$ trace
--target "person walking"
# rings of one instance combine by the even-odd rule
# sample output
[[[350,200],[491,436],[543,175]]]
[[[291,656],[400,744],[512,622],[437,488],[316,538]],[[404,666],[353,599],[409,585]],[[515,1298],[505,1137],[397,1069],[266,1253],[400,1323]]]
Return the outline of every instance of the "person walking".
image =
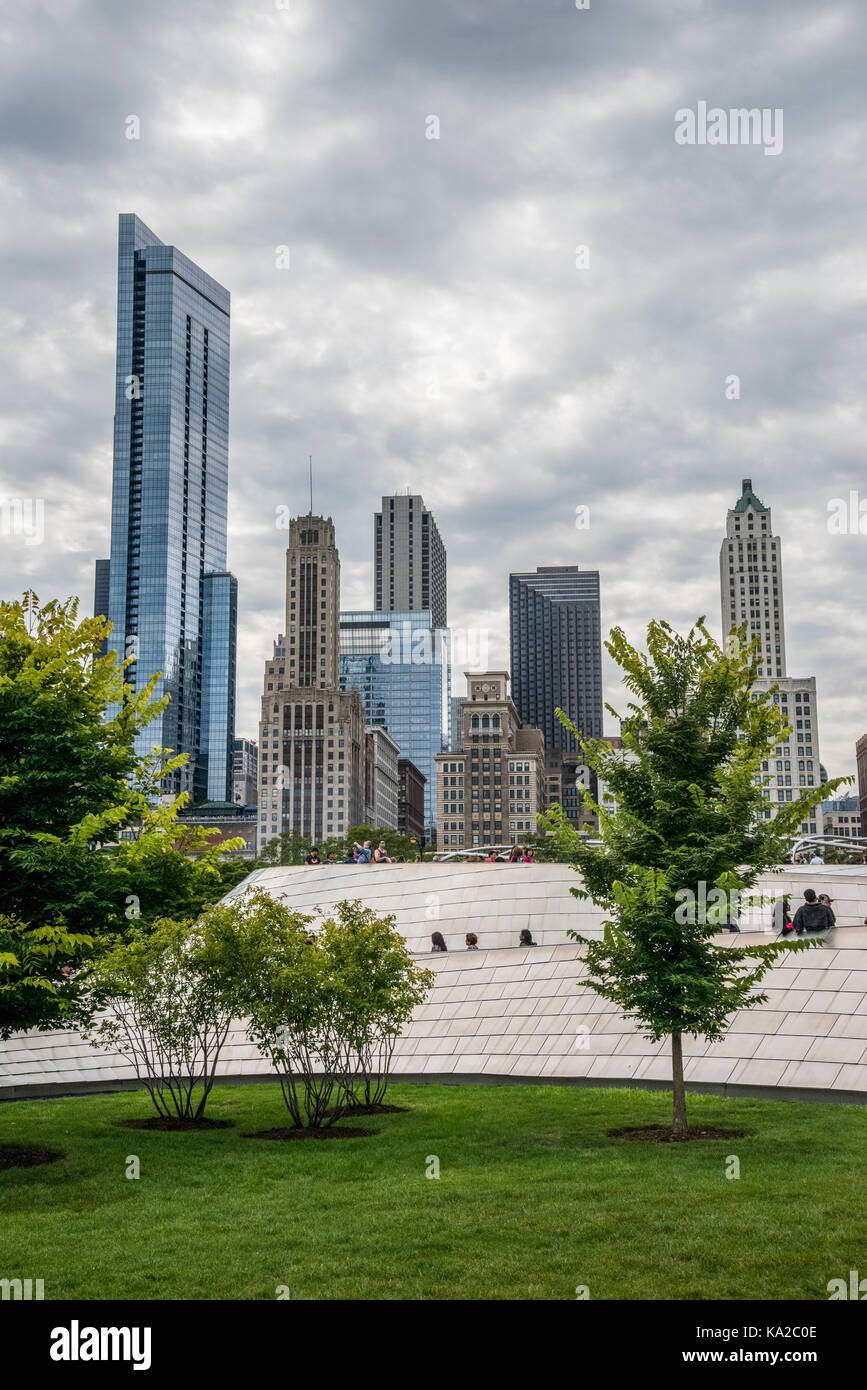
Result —
[[[312,846],[305,857],[305,865],[320,865],[322,862],[319,853],[318,847]]]
[[[510,853],[508,861],[511,864],[519,862],[521,855],[520,848],[516,843],[513,847]]]
[[[812,865],[825,865],[825,860],[821,855],[818,848],[817,848],[809,862]]]
[[[433,952],[447,952],[447,947],[441,932],[435,930],[431,936],[432,947],[431,948]]]

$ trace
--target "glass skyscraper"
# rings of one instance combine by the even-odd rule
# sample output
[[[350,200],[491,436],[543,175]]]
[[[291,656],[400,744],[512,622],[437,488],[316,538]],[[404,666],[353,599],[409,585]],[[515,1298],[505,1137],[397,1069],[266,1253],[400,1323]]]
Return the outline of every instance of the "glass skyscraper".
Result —
[[[601,738],[603,730],[600,593],[599,573],[574,566],[540,567],[534,572],[510,574],[510,628],[512,696],[523,724],[543,731],[546,750],[575,751],[577,742],[558,721],[554,710],[562,708],[585,737]]]
[[[166,793],[189,792],[193,800],[232,800],[237,582],[227,571],[227,523],[230,293],[174,247],[165,245],[132,213],[119,217],[118,308],[111,545],[107,615],[113,623],[112,645],[122,657],[134,657],[126,678],[139,690],[159,671],[158,695],[170,694],[168,708],[136,739],[137,752],[146,753],[155,745],[188,754],[188,764],[163,783]],[[97,576],[105,588],[104,561],[97,561]]]
[[[340,616],[340,684],[344,691],[356,686],[360,694],[367,724],[384,727],[399,746],[400,756],[409,759],[427,778],[424,789],[426,838],[436,839],[436,755],[444,750],[448,734],[450,678],[448,629],[433,627],[429,610],[396,612],[342,612]]]

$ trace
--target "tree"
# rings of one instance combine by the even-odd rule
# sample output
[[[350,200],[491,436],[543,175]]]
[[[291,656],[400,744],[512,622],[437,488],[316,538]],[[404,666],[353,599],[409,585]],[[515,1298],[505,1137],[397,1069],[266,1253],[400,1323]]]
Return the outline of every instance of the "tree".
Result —
[[[138,928],[98,959],[90,975],[94,998],[106,1012],[86,1034],[93,1047],[111,1047],[131,1062],[149,1094],[160,1117],[181,1120],[201,1120],[214,1082],[217,1065],[232,1019],[233,997],[228,981],[215,964],[210,948],[209,924],[206,917],[196,925],[161,918],[148,930]]]
[[[157,674],[138,693],[124,680],[128,662],[119,662],[116,652],[99,655],[112,626],[100,618],[78,620],[78,600],[43,604],[29,591],[19,603],[0,603],[0,922],[0,1029],[51,1028],[81,1022],[87,1017],[86,960],[114,937],[167,914],[191,918],[238,880],[238,866],[222,856],[243,841],[208,846],[214,831],[177,828],[174,817],[187,800],[185,793],[169,807],[154,807],[163,777],[187,761],[158,748],[143,757],[135,752],[135,738],[165,708],[169,698],[154,699]],[[119,837],[132,829],[138,837],[131,842]]]
[[[14,1032],[29,1028],[51,1028],[80,1014],[81,986],[78,970],[92,946],[92,938],[82,934],[68,932],[61,926],[44,926],[33,928],[17,919],[2,915],[0,919],[0,1038],[6,1039]]]
[[[79,967],[103,934],[124,928],[124,875],[94,846],[115,840],[120,829],[140,819],[156,792],[163,767],[159,755],[137,759],[134,738],[165,706],[167,700],[154,700],[155,679],[137,693],[124,680],[125,665],[114,654],[98,655],[111,627],[100,618],[77,621],[77,600],[43,604],[29,591],[19,603],[0,603],[0,916],[4,921],[4,953],[0,962],[0,1028],[52,1027],[75,1021],[84,1002]]]
[[[286,831],[268,841],[261,851],[254,867],[267,867],[303,864],[306,855],[313,843],[310,837],[294,831]]]
[[[605,646],[622,670],[624,684],[635,697],[621,723],[622,751],[597,739],[584,739],[560,709],[559,721],[577,737],[587,763],[613,792],[619,810],[612,816],[585,791],[584,800],[600,820],[601,848],[586,844],[557,808],[545,820],[584,878],[584,888],[571,891],[602,906],[610,912],[601,941],[569,933],[585,947],[588,976],[582,983],[615,1003],[653,1039],[671,1038],[674,1138],[688,1137],[682,1054],[683,1034],[720,1039],[734,1010],[758,1006],[768,998],[756,988],[781,951],[808,948],[813,941],[744,946],[715,946],[712,938],[762,871],[781,865],[786,845],[810,809],[846,778],[805,790],[790,803],[780,803],[775,820],[766,819],[762,763],[790,732],[772,691],[758,694],[753,687],[759,672],[758,643],[746,644],[746,624],[735,633],[724,650],[715,643],[701,618],[685,638],[663,621],[648,626],[646,656],[630,645],[622,629],[614,628]]]

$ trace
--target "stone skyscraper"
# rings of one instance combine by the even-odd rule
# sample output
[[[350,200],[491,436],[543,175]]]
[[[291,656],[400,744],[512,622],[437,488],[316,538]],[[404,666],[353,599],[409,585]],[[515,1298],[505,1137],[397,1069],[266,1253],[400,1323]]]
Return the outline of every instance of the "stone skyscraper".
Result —
[[[726,536],[722,543],[720,561],[723,642],[743,621],[747,623],[747,640],[760,639],[761,672],[755,687],[759,691],[774,690],[773,700],[792,724],[788,741],[777,746],[761,770],[770,780],[765,789],[765,819],[771,819],[780,804],[792,801],[802,789],[821,786],[817,702],[815,677],[792,677],[787,675],[782,582],[781,541],[772,534],[771,511],[754,494],[751,479],[743,479],[741,497],[727,515]],[[821,834],[824,826],[821,802],[800,826],[803,834]]]
[[[266,663],[259,738],[259,849],[281,832],[295,831],[317,841],[344,834],[350,826],[360,824],[364,817],[365,761],[364,713],[358,690],[341,691],[339,683],[339,619],[340,567],[332,519],[310,515],[291,519],[286,560],[285,629],[274,644],[274,655]]]
[[[561,725],[554,710],[563,708],[585,737],[602,737],[603,710],[601,667],[601,629],[599,573],[574,566],[539,567],[535,572],[510,574],[511,694],[522,723],[542,730],[546,750],[574,751],[577,742]]]
[[[726,537],[722,543],[720,555],[722,626],[724,637],[746,620],[750,638],[761,637],[762,675],[786,676],[786,660],[782,589],[781,547],[779,539],[772,534],[771,513],[753,493],[751,478],[742,481],[742,494],[733,508],[727,512]]]
[[[232,760],[234,733],[237,581],[226,569],[227,520],[230,296],[226,290],[174,247],[162,243],[135,215],[123,214],[119,219],[118,308],[111,539],[111,561],[96,561],[96,610],[114,623],[109,647],[134,660],[125,678],[139,690],[159,671],[158,696],[170,694],[167,710],[136,739],[136,751],[143,755],[156,745],[189,755],[187,765],[164,781],[166,793],[189,792],[193,800],[232,800]]]
[[[374,607],[377,612],[429,610],[433,628],[445,628],[447,624],[447,571],[446,552],[434,519],[419,495],[399,494],[382,498],[382,511],[374,514],[375,596]]]

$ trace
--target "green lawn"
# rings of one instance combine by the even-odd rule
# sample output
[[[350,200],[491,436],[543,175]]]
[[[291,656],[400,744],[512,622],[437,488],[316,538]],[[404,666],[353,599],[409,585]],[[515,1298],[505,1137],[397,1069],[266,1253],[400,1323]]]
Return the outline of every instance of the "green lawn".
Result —
[[[11,1103],[0,1106],[0,1143],[36,1143],[65,1150],[67,1157],[54,1165],[0,1172],[0,1277],[44,1278],[46,1298],[273,1299],[282,1284],[294,1299],[574,1299],[577,1285],[589,1285],[591,1299],[827,1299],[827,1280],[867,1268],[867,1108],[690,1097],[691,1124],[748,1129],[746,1138],[641,1146],[606,1136],[609,1128],[669,1121],[668,1094],[559,1087],[394,1086],[388,1098],[412,1111],[347,1122],[379,1130],[375,1137],[331,1142],[278,1143],[244,1139],[242,1133],[289,1123],[277,1085],[217,1088],[207,1113],[237,1122],[234,1129],[182,1134],[119,1130],[110,1121],[150,1114],[144,1093]],[[141,1158],[140,1180],[124,1177],[129,1154]],[[726,1179],[726,1157],[740,1157],[741,1178]],[[425,1177],[430,1155],[440,1160],[440,1179]]]

